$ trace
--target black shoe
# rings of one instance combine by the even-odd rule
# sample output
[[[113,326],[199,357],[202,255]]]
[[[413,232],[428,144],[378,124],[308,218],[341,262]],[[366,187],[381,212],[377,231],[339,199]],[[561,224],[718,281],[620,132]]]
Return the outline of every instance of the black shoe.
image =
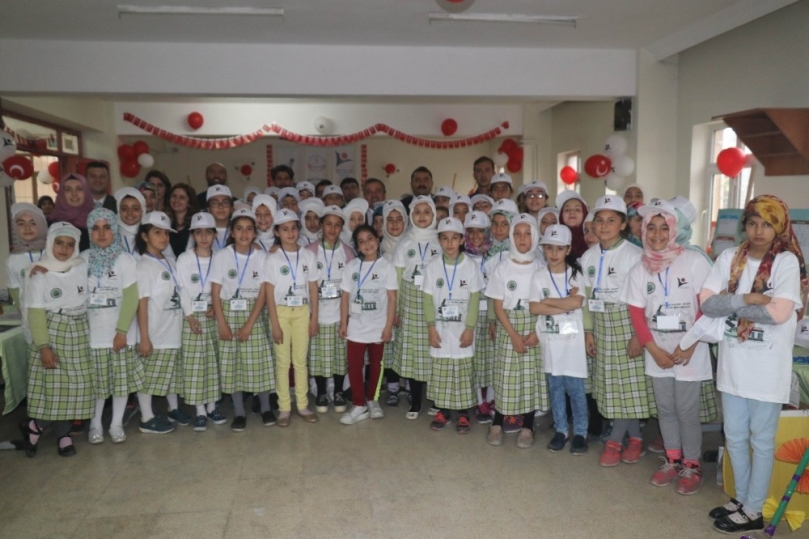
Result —
[[[262,422],[264,426],[272,426],[276,424],[276,417],[272,411],[261,412]]]
[[[565,446],[568,440],[568,436],[564,433],[556,432],[554,436],[548,444],[547,449],[552,452],[558,452],[562,450]]]
[[[346,411],[347,407],[347,402],[350,398],[343,393],[345,392],[335,392],[333,400],[334,410],[337,413],[342,413]]]
[[[718,519],[726,517],[741,510],[743,505],[739,501],[732,497],[729,502],[723,506],[716,507],[709,512],[708,517],[710,520],[715,521]]]
[[[69,435],[61,438],[67,438],[71,440],[71,444],[64,447],[61,447],[59,443],[61,439],[60,437],[57,441],[57,449],[59,456],[64,457],[76,456],[76,450]]]
[[[252,401],[252,412],[256,414],[261,414],[260,400],[258,396],[259,395],[254,395]]]
[[[30,428],[30,423],[31,419],[23,419],[18,423],[19,430],[23,437],[23,448],[27,457],[32,458],[36,455],[37,449],[37,445],[30,442],[30,435],[37,435],[41,436],[43,434],[42,429],[40,429],[35,420],[33,420],[35,425],[36,425],[37,431],[32,431]]]
[[[236,416],[233,421],[231,425],[231,429],[236,432],[241,432],[245,430],[246,426],[246,420],[245,416]]]
[[[316,412],[320,414],[324,414],[328,412],[329,404],[328,395],[325,394],[317,396],[316,401]]]
[[[737,534],[741,532],[760,530],[764,529],[764,522],[762,514],[757,519],[750,520],[742,510],[738,512],[718,519],[714,523],[714,529],[722,533],[731,534]],[[741,522],[735,522],[731,517],[737,517]]]
[[[350,387],[339,393],[341,393],[346,401],[351,401],[353,397],[353,389]],[[336,399],[336,394],[339,392],[335,392],[335,401]]]
[[[586,437],[581,435],[575,435],[573,438],[570,451],[574,455],[582,455],[588,452],[588,445]]]
[[[278,410],[278,397],[277,393],[273,392],[271,392],[269,396],[271,410]]]

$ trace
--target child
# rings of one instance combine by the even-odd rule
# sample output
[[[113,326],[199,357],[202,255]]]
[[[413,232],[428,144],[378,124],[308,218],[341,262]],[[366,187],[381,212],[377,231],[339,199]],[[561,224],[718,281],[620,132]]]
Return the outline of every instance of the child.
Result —
[[[372,227],[364,224],[358,226],[353,232],[355,249],[359,252],[359,258],[349,262],[345,272],[347,278],[342,280],[341,287],[340,323],[339,336],[347,341],[347,350],[349,377],[352,390],[353,407],[340,418],[341,424],[350,425],[368,418],[377,419],[384,417],[384,413],[378,402],[384,346],[392,340],[392,329],[395,315],[398,284],[397,274],[392,264],[384,258],[379,257],[379,241]],[[369,362],[369,374],[367,380],[363,381],[364,360],[367,352]]]
[[[594,214],[588,214],[584,221],[582,225],[584,242],[586,243],[588,249],[594,245],[598,243],[598,239],[594,232],[594,228],[593,221]]]
[[[554,208],[543,208],[538,212],[537,219],[540,235],[544,236],[546,228],[550,225],[559,224],[559,211]]]
[[[335,185],[327,185],[323,190],[323,194],[322,198],[324,203],[326,206],[335,205],[342,208],[345,204],[344,200],[343,193],[340,187]]]
[[[634,202],[640,202],[642,205],[644,202],[644,193],[641,186],[638,184],[631,184],[625,188],[625,191],[623,196],[624,202],[628,205]]]
[[[135,244],[141,257],[137,264],[137,284],[139,296],[138,325],[140,336],[138,351],[143,362],[145,375],[143,389],[138,393],[141,415],[139,430],[143,433],[163,434],[173,431],[176,423],[186,427],[192,419],[179,407],[178,392],[181,387],[181,369],[179,351],[181,344],[182,316],[179,292],[180,285],[176,275],[174,260],[163,256],[162,252],[168,245],[171,230],[168,216],[162,212],[151,212],[144,216]],[[166,396],[168,403],[168,421],[154,414],[152,408],[152,395]]]
[[[626,226],[626,206],[618,196],[608,195],[599,198],[594,209],[594,225],[599,244],[589,249],[582,258],[587,302],[585,306],[585,339],[587,354],[595,359],[593,370],[593,391],[600,413],[613,421],[613,427],[598,464],[607,467],[617,466],[621,462],[629,464],[636,463],[645,454],[641,437],[639,419],[652,416],[655,410],[652,389],[645,373],[641,347],[630,320],[628,306],[621,300],[629,272],[640,260],[642,250],[624,240],[621,234]],[[630,437],[627,447],[623,449],[623,439],[627,431]]]
[[[736,495],[730,502],[711,511],[709,515],[718,531],[730,534],[763,529],[762,508],[768,492],[774,459],[776,433],[782,404],[788,403],[790,391],[792,350],[797,320],[803,317],[807,290],[807,275],[803,255],[793,229],[786,204],[775,196],[761,195],[751,200],[745,207],[741,222],[748,237],[737,249],[726,249],[718,258],[700,293],[702,311],[710,317],[726,317],[724,338],[719,344],[717,387],[721,392],[727,450],[732,463]]]
[[[463,224],[469,212],[472,211],[472,206],[471,201],[468,196],[459,194],[453,198],[449,207],[450,216],[456,218]]]
[[[29,419],[22,420],[19,425],[23,438],[25,452],[28,457],[35,457],[39,437],[51,425],[56,435],[58,455],[65,457],[75,455],[76,451],[69,434],[72,420],[92,418],[94,406],[95,369],[89,348],[89,330],[86,312],[87,284],[87,268],[84,259],[79,256],[78,247],[81,231],[67,222],[55,222],[48,230],[44,257],[36,263],[47,271],[32,275],[33,265],[26,270],[25,298],[23,302],[26,307],[33,343],[29,348],[29,373],[27,401]]]
[[[361,198],[356,198],[352,200],[343,208],[345,223],[340,239],[344,244],[351,244],[353,232],[357,226],[366,223],[366,216],[369,206],[368,202]]]
[[[430,344],[430,354],[433,362],[431,375],[428,386],[428,396],[439,410],[431,424],[431,430],[442,431],[451,420],[451,411],[458,412],[456,431],[460,434],[467,434],[470,429],[468,409],[476,403],[474,366],[475,332],[479,312],[480,292],[483,288],[483,281],[478,262],[461,253],[465,229],[458,219],[448,218],[441,221],[438,227],[438,238],[444,255],[434,258],[427,267],[423,289],[425,312]]]
[[[487,195],[482,194],[478,194],[471,197],[472,206],[473,211],[481,211],[488,215],[492,208],[494,204],[494,200]]]
[[[135,244],[142,218],[144,214],[145,200],[141,192],[137,189],[129,187],[125,187],[116,191],[114,196],[117,202],[118,228],[125,252],[130,255],[137,261],[140,257]]]
[[[300,196],[298,190],[294,187],[284,187],[278,193],[278,209],[288,209],[296,213],[300,213],[300,209],[298,205],[300,201]]]
[[[139,302],[136,260],[124,251],[118,232],[118,217],[111,211],[100,206],[88,215],[87,227],[90,232],[91,248],[81,254],[88,263],[87,286],[89,291],[88,316],[90,327],[90,352],[97,371],[95,414],[90,424],[89,443],[96,444],[104,442],[102,416],[106,399],[112,396],[112,415],[109,432],[112,443],[122,443],[127,439],[123,427],[123,418],[129,394],[142,390],[144,373],[143,365],[135,350],[135,332],[131,330],[134,325]]]
[[[372,222],[371,224],[378,238],[382,238],[383,236],[385,227],[383,213],[383,203],[377,203],[372,213]]]
[[[572,234],[566,226],[555,224],[548,226],[540,241],[548,267],[535,273],[532,280],[530,303],[530,312],[539,316],[536,328],[541,347],[544,371],[547,375],[555,430],[555,435],[546,447],[552,452],[560,452],[569,440],[566,394],[569,398],[573,416],[573,438],[570,451],[574,455],[582,455],[588,451],[587,441],[588,413],[585,391],[585,381],[588,373],[585,349],[581,306],[584,300],[584,287],[581,283],[581,268],[571,253]]]
[[[157,203],[157,189],[154,184],[145,181],[138,184],[136,188],[141,194],[144,200],[144,204],[143,209],[144,213],[149,213],[155,211]]]
[[[541,226],[540,217],[540,212],[546,207],[548,199],[547,190],[547,186],[543,181],[535,180],[522,186],[519,191],[520,195],[523,195],[525,205],[527,210],[526,212],[536,219]],[[542,235],[542,230],[539,231]]]
[[[30,346],[32,340],[27,319],[27,310],[24,304],[25,294],[26,268],[43,258],[48,228],[45,216],[41,210],[32,204],[28,203],[17,203],[12,205],[11,212],[14,233],[13,238],[12,251],[6,262],[9,295],[19,310],[22,316],[22,324],[26,340]]]
[[[321,200],[314,197],[300,203],[300,214],[303,221],[303,227],[299,239],[299,244],[304,247],[313,244],[317,245],[320,240],[321,234],[321,220],[324,210],[324,205]]]
[[[436,210],[436,217],[437,221],[439,221],[446,218],[450,216],[449,210],[447,207],[439,206]]]
[[[580,258],[588,248],[584,238],[584,233],[582,225],[589,213],[588,206],[582,197],[575,190],[566,190],[559,194],[556,199],[556,206],[559,212],[559,223],[565,225],[571,230],[572,236],[572,240],[571,251],[575,257]]]
[[[511,176],[504,173],[500,173],[493,176],[490,184],[491,188],[491,195],[495,203],[502,199],[511,199],[513,192],[513,185]]]
[[[698,342],[680,349],[680,342],[699,314],[697,296],[711,270],[710,262],[696,251],[688,251],[676,243],[677,229],[676,209],[668,202],[658,199],[653,205],[639,207],[638,212],[642,219],[641,231],[643,246],[642,261],[631,270],[622,299],[628,303],[634,328],[640,343],[645,349],[645,372],[651,379],[666,456],[662,467],[650,478],[654,486],[666,486],[677,478],[677,492],[684,495],[695,494],[700,487],[702,475],[700,464],[702,433],[700,422],[700,400],[703,381],[712,379],[712,369],[708,344]]]
[[[231,223],[231,235],[226,248],[214,254],[210,276],[212,304],[218,330],[221,390],[232,395],[235,416],[230,428],[235,432],[243,432],[247,426],[243,391],[258,393],[262,422],[266,427],[276,424],[276,419],[270,408],[269,392],[274,389],[275,375],[266,332],[260,323],[256,324],[264,307],[265,300],[263,286],[266,254],[254,247],[256,232],[255,218],[251,211],[245,208],[234,212]]]
[[[273,227],[277,205],[276,201],[270,196],[265,194],[260,194],[255,197],[252,204],[253,212],[256,218],[257,237],[256,241],[266,254],[274,244],[275,238]]]
[[[217,231],[213,246],[213,252],[215,253],[225,248],[230,237],[230,232],[231,216],[233,212],[233,202],[231,193],[228,187],[220,184],[216,184],[209,187],[207,191],[207,207],[212,216],[214,217]]]
[[[319,243],[314,243],[305,248],[317,256],[317,265],[320,278],[319,287],[318,324],[319,328],[316,336],[311,337],[309,353],[309,374],[315,378],[316,388],[316,413],[327,413],[329,404],[327,389],[327,379],[333,377],[334,385],[334,404],[335,412],[342,413],[346,411],[346,401],[343,395],[344,379],[347,371],[345,342],[339,333],[340,325],[340,312],[341,286],[347,265],[354,257],[353,249],[340,241],[339,237],[344,226],[344,213],[338,206],[329,206],[322,210],[322,238]]]
[[[642,224],[643,216],[639,213],[639,209],[644,205],[640,202],[634,202],[627,204],[627,219],[628,225],[625,231],[625,238],[635,245],[639,247],[643,248],[642,237]]]
[[[437,191],[433,198],[436,208],[445,208],[449,210],[450,204],[457,194],[451,187],[441,186]]]
[[[386,200],[381,208],[384,222],[380,247],[381,255],[393,266],[396,248],[401,240],[406,236],[408,220],[404,205],[399,200]],[[395,347],[395,342],[398,336],[398,328],[394,325],[391,343],[385,347],[385,357],[383,362],[386,366],[384,370],[384,376],[387,382],[388,396],[385,404],[394,407],[399,405],[400,380],[398,375],[390,366],[393,362]]]
[[[437,241],[436,222],[436,209],[431,197],[419,195],[413,198],[410,204],[410,229],[407,236],[397,246],[394,261],[398,277],[398,285],[401,292],[397,307],[400,331],[395,344],[394,356],[391,368],[401,376],[410,379],[410,386],[412,401],[410,409],[405,416],[410,420],[416,420],[421,411],[423,387],[431,375],[428,335],[423,326],[424,320],[424,308],[422,290],[427,265],[433,258],[441,256],[441,248]]]
[[[216,407],[216,401],[221,398],[219,367],[219,343],[217,338],[216,321],[211,296],[212,282],[210,278],[212,263],[212,245],[216,234],[214,217],[208,212],[198,212],[191,218],[190,231],[195,247],[182,253],[177,261],[177,273],[181,288],[181,303],[185,321],[182,332],[181,363],[183,367],[183,395],[187,403],[196,407],[193,431],[202,432],[207,429],[207,419],[218,425],[226,423],[226,418]]]
[[[265,292],[272,328],[271,332],[274,343],[276,383],[280,412],[277,424],[281,427],[289,427],[291,419],[291,404],[288,372],[291,364],[294,368],[294,376],[298,414],[308,423],[318,422],[318,416],[308,409],[308,391],[307,356],[310,338],[318,334],[318,293],[317,282],[320,274],[316,267],[317,259],[313,253],[300,247],[297,243],[299,232],[299,220],[297,214],[287,209],[280,209],[275,222],[276,241],[281,247],[266,258],[265,281],[267,285]]]
[[[493,310],[499,322],[496,332],[493,381],[496,404],[495,418],[488,434],[488,443],[495,446],[502,445],[504,415],[516,416],[523,415],[523,421],[517,441],[517,448],[530,448],[534,441],[533,423],[536,410],[547,410],[549,406],[546,382],[541,363],[541,351],[535,329],[537,317],[528,312],[531,280],[534,273],[542,268],[536,258],[536,247],[539,237],[535,219],[526,213],[514,217],[509,234],[510,246],[507,258],[497,266],[489,277],[485,295],[493,300]]]

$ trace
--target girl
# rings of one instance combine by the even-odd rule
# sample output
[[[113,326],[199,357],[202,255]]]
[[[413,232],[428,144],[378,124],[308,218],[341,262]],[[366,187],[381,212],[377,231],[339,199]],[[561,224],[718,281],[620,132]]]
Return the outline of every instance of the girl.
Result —
[[[642,205],[644,202],[644,192],[639,184],[632,184],[627,186],[623,196],[624,202],[628,205],[634,202],[640,202]]]
[[[300,199],[299,193],[297,189],[293,187],[284,187],[278,193],[278,208],[288,209],[296,213],[300,213],[299,203]]]
[[[382,239],[380,247],[381,255],[393,266],[395,252],[400,240],[406,236],[407,228],[407,213],[403,204],[397,200],[386,200],[382,207],[383,223]],[[391,343],[385,347],[384,370],[384,376],[387,382],[388,395],[386,403],[389,406],[398,406],[399,402],[400,380],[398,375],[390,366],[393,361],[396,340],[398,336],[398,327],[394,326]]]
[[[593,218],[594,216],[591,212],[585,219],[582,225],[583,231],[583,237],[588,249],[599,242],[594,232]]]
[[[265,253],[254,247],[256,232],[255,218],[250,210],[240,209],[233,213],[230,237],[226,248],[214,254],[210,276],[212,303],[218,329],[221,391],[232,395],[235,416],[230,428],[236,432],[243,432],[247,426],[243,391],[258,393],[262,422],[266,426],[273,426],[277,421],[270,408],[269,393],[275,389],[275,372],[266,332],[260,323],[256,324],[261,315],[265,302],[263,286],[266,257]]]
[[[494,200],[487,195],[481,194],[477,194],[471,198],[472,205],[474,211],[481,211],[487,214],[490,212],[494,204]]]
[[[574,455],[582,455],[588,451],[587,439],[588,413],[584,382],[588,375],[581,307],[584,300],[584,288],[581,284],[581,268],[571,253],[572,234],[566,226],[554,224],[548,227],[540,242],[548,264],[546,268],[534,274],[531,287],[530,312],[539,316],[536,329],[540,341],[544,371],[547,375],[553,416],[556,433],[547,447],[551,452],[560,452],[569,440],[566,395],[570,400],[573,418],[573,438],[570,451]]]
[[[424,315],[423,297],[421,293],[427,264],[434,258],[441,256],[441,248],[437,241],[436,222],[436,209],[430,196],[417,196],[412,199],[410,206],[410,229],[407,236],[397,246],[394,261],[398,278],[398,286],[401,293],[397,308],[400,332],[396,341],[394,356],[391,368],[402,377],[409,378],[412,401],[410,409],[406,415],[408,420],[416,420],[421,411],[423,387],[431,375],[428,336],[423,327]]]
[[[520,189],[520,193],[524,198],[524,202],[528,213],[539,222],[540,220],[539,213],[546,207],[548,199],[547,190],[547,185],[543,182],[536,180],[524,185]]]
[[[536,218],[538,223],[540,235],[544,235],[548,226],[558,224],[559,222],[559,211],[554,208],[543,208],[538,213]]]
[[[320,240],[321,232],[321,220],[325,207],[319,199],[310,198],[300,203],[300,212],[303,223],[303,227],[299,239],[299,244],[304,247],[313,244],[317,245]]]
[[[645,351],[645,372],[651,379],[666,456],[662,467],[650,478],[654,486],[666,486],[679,477],[676,492],[686,495],[695,494],[700,487],[702,475],[700,463],[702,432],[700,422],[700,403],[703,381],[712,379],[712,369],[708,344],[698,342],[680,349],[680,341],[699,315],[697,295],[711,270],[710,263],[704,257],[677,244],[676,210],[670,203],[658,199],[653,205],[639,207],[638,212],[642,219],[643,252],[641,262],[631,270],[622,299],[628,303],[635,332]]]
[[[467,434],[470,429],[468,409],[476,403],[474,363],[475,343],[475,331],[479,312],[480,292],[483,288],[482,276],[477,261],[469,258],[461,252],[465,229],[458,219],[448,218],[441,221],[438,228],[438,238],[444,255],[434,258],[427,267],[423,294],[432,362],[432,371],[428,386],[428,396],[439,410],[431,424],[431,430],[442,431],[451,420],[451,412],[455,410],[458,414],[456,429],[459,434]]]
[[[350,425],[367,418],[378,419],[384,417],[384,413],[378,402],[384,346],[391,341],[396,305],[398,282],[396,270],[389,261],[379,257],[379,241],[372,227],[363,223],[357,227],[353,233],[355,248],[360,254],[359,258],[349,262],[345,274],[352,277],[341,280],[340,324],[339,331],[340,338],[347,339],[347,355],[353,407],[341,417],[340,423]],[[368,380],[363,380],[363,374],[366,352],[369,360]]]
[[[266,288],[265,293],[268,304],[276,364],[275,368],[279,410],[278,426],[285,427],[291,424],[291,405],[288,370],[293,366],[298,413],[306,422],[313,423],[318,422],[318,416],[308,409],[308,379],[306,362],[310,337],[316,336],[318,332],[318,280],[317,259],[312,252],[300,248],[297,243],[299,232],[299,220],[296,213],[287,209],[279,209],[275,224],[275,232],[280,248],[267,257],[265,273]]]
[[[275,238],[273,227],[277,205],[276,201],[268,195],[260,194],[254,198],[252,206],[253,211],[256,218],[257,235],[256,242],[266,254],[274,244]]]
[[[135,350],[135,332],[130,330],[134,327],[138,304],[137,268],[135,259],[124,251],[118,232],[118,219],[112,211],[104,208],[97,208],[90,213],[87,223],[90,232],[91,248],[81,254],[88,263],[87,287],[89,291],[88,318],[90,326],[90,350],[97,376],[95,411],[89,430],[89,443],[96,444],[104,442],[102,416],[106,399],[112,396],[112,416],[109,431],[112,443],[122,443],[127,439],[123,427],[123,419],[128,396],[143,389],[143,365]]]
[[[378,203],[372,213],[372,226],[378,238],[382,238],[385,226],[384,227],[383,207],[383,203]]]
[[[641,437],[639,419],[652,416],[655,410],[651,386],[644,371],[642,348],[633,331],[627,304],[621,300],[629,271],[640,261],[641,250],[622,238],[621,233],[626,227],[626,205],[618,196],[608,195],[598,198],[594,211],[594,225],[599,244],[588,250],[582,258],[587,302],[585,306],[585,338],[587,354],[595,359],[593,371],[593,395],[603,416],[613,420],[613,427],[598,464],[608,467],[616,466],[621,462],[629,464],[636,463],[645,454]],[[623,449],[623,439],[627,431],[630,437],[627,447]]]
[[[166,175],[161,172],[156,170],[152,170],[147,173],[144,181],[153,185],[154,187],[156,196],[154,210],[158,211],[162,211],[168,214],[167,210],[171,207],[170,194],[172,186],[170,181]]]
[[[144,217],[136,241],[137,249],[141,256],[137,264],[137,284],[139,296],[138,325],[140,336],[138,350],[143,362],[145,376],[143,390],[138,393],[141,415],[139,430],[143,433],[164,434],[174,430],[174,423],[185,426],[191,424],[191,418],[179,407],[178,392],[181,387],[181,369],[179,351],[181,344],[182,315],[179,291],[180,286],[176,273],[174,261],[162,254],[169,244],[170,220],[164,212],[150,212]],[[152,408],[152,395],[166,396],[168,403],[168,421],[154,414]]]
[[[345,205],[342,191],[339,186],[333,185],[327,185],[324,189],[322,198],[325,205],[335,205],[342,208]]]
[[[529,448],[534,442],[533,422],[536,410],[547,410],[549,406],[545,376],[542,371],[541,354],[535,329],[536,317],[529,312],[531,277],[542,268],[536,259],[536,247],[539,237],[535,219],[526,213],[514,217],[509,234],[510,246],[507,258],[497,266],[489,277],[485,295],[493,300],[493,310],[499,323],[496,333],[493,375],[494,394],[497,405],[493,423],[489,430],[488,443],[495,446],[502,445],[504,415],[523,415],[523,422],[517,442],[518,448]]]
[[[575,257],[580,258],[588,248],[584,238],[584,232],[582,226],[589,212],[587,204],[581,196],[576,192],[572,190],[566,190],[557,196],[556,205],[559,211],[559,223],[565,225],[571,230],[572,238],[571,251]]]
[[[206,430],[208,418],[216,424],[225,424],[226,418],[216,407],[216,401],[221,398],[219,367],[219,343],[217,337],[216,322],[211,293],[212,244],[216,233],[214,217],[208,212],[199,212],[192,217],[189,229],[194,241],[194,249],[183,252],[177,260],[177,267],[181,304],[185,321],[182,332],[181,361],[183,368],[183,395],[187,403],[196,407],[193,431],[201,432]]]
[[[643,217],[639,212],[639,208],[643,206],[642,202],[634,202],[627,204],[627,219],[628,225],[625,231],[625,237],[633,244],[639,247],[643,248],[642,237],[642,225]]]
[[[434,198],[434,202],[437,208],[445,208],[449,209],[451,201],[458,195],[452,188],[443,186],[439,188],[436,192]]]
[[[249,186],[244,189],[243,194],[243,201],[249,205],[253,205],[252,204],[254,200],[257,195],[261,194],[260,188]]]
[[[297,182],[296,187],[299,193],[300,200],[303,201],[315,197],[315,193],[316,189],[314,185],[310,182],[306,181]]]
[[[462,223],[464,222],[469,212],[472,211],[472,206],[471,201],[468,196],[459,194],[454,197],[449,208],[451,217],[457,219]]]
[[[141,192],[141,193],[145,201],[144,213],[154,212],[157,204],[157,194],[156,187],[152,184],[148,182],[142,182],[135,187]]]
[[[502,173],[493,175],[491,182],[491,195],[494,201],[496,202],[502,199],[510,199],[513,194],[512,179],[508,174]]]
[[[316,385],[316,413],[327,413],[329,404],[327,392],[327,379],[333,377],[334,385],[334,409],[338,414],[346,411],[346,402],[343,395],[344,379],[347,372],[345,342],[339,332],[340,326],[340,310],[341,286],[346,266],[355,257],[351,247],[342,243],[339,238],[344,225],[343,211],[338,206],[329,206],[323,210],[321,219],[323,236],[319,243],[314,243],[305,248],[316,255],[320,281],[319,287],[318,330],[317,335],[311,338],[309,354],[309,374],[314,377]],[[320,199],[308,199],[313,202]]]
[[[343,209],[345,220],[345,224],[339,240],[346,244],[351,244],[353,232],[359,225],[366,223],[366,215],[368,211],[369,205],[367,201],[361,198],[355,198],[348,203]]]
[[[118,225],[119,233],[125,252],[133,257],[137,261],[140,257],[135,244],[142,217],[144,213],[145,200],[141,192],[134,188],[126,187],[118,190],[114,194],[117,204]]]
[[[43,258],[48,228],[45,215],[39,208],[29,203],[16,203],[11,206],[11,212],[13,228],[13,236],[12,251],[6,262],[6,270],[9,294],[15,305],[17,305],[22,316],[22,324],[26,339],[30,346],[32,340],[27,319],[27,310],[24,304],[25,294],[26,269],[32,264],[39,261]]]
[[[166,212],[171,219],[172,227],[179,232],[170,236],[170,244],[174,253],[181,254],[186,251],[189,243],[190,229],[190,225],[192,221],[192,216],[198,212],[197,201],[197,195],[194,189],[189,185],[181,183],[173,186],[170,191],[168,197],[169,203]]]
[[[89,237],[86,227],[88,214],[94,209],[93,198],[85,177],[79,174],[70,173],[64,176],[61,181],[55,204],[55,208],[50,217],[50,223],[62,221],[68,222],[81,231],[81,237],[77,247],[80,252],[90,247]]]
[[[50,215],[54,208],[54,202],[53,198],[47,195],[45,195],[38,198],[36,206],[42,210],[43,214],[47,217]]]
[[[725,533],[763,529],[762,507],[768,492],[774,459],[775,439],[782,404],[789,402],[792,350],[797,320],[803,317],[807,288],[807,276],[803,255],[792,227],[787,206],[782,200],[770,195],[762,195],[751,200],[745,207],[742,221],[747,238],[737,249],[727,249],[718,258],[700,293],[702,312],[711,317],[726,317],[724,338],[719,344],[717,387],[721,392],[727,450],[732,463],[736,495],[730,502],[711,511],[708,517],[715,519],[714,528]]]
[[[215,219],[216,229],[217,233],[214,239],[213,249],[214,253],[225,248],[231,236],[230,232],[231,218],[233,211],[233,204],[231,192],[227,186],[217,184],[209,187],[207,191],[207,202],[208,210]]]
[[[53,426],[57,439],[58,454],[65,457],[75,455],[76,451],[69,434],[72,420],[90,418],[93,414],[94,400],[95,370],[89,349],[89,330],[86,313],[87,269],[85,261],[79,256],[78,245],[81,232],[68,222],[55,222],[48,230],[44,257],[36,263],[48,271],[32,275],[33,264],[26,271],[25,304],[33,341],[29,349],[29,373],[27,401],[29,419],[22,420],[19,425],[23,437],[25,453],[29,457],[35,457],[39,438],[49,426]]]
[[[280,190],[278,187],[272,186],[265,189],[264,193],[274,199],[277,205],[278,198],[278,194]]]

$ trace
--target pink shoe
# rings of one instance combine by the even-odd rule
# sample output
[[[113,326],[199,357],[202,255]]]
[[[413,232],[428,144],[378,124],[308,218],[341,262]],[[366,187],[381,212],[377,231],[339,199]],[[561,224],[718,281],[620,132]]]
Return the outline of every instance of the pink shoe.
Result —
[[[628,464],[633,464],[638,462],[641,457],[645,455],[645,451],[643,449],[643,441],[639,438],[630,438],[627,446],[621,454],[621,462]]]
[[[608,439],[599,460],[599,465],[603,467],[613,467],[618,465],[621,459],[621,444]]]
[[[699,465],[688,464],[681,469],[679,473],[679,478],[676,489],[678,494],[687,495],[691,495],[696,493],[700,488],[702,480],[702,471]]]
[[[673,460],[669,460],[664,457],[659,458],[664,462],[663,466],[653,474],[650,481],[652,485],[659,487],[664,487],[669,485],[679,475],[682,468],[682,465],[680,461]]]

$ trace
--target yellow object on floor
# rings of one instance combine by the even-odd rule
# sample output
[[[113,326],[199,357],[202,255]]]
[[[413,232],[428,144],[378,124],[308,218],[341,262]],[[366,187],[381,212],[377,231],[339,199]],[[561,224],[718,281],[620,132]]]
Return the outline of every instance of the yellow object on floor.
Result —
[[[799,529],[802,525],[806,516],[805,511],[788,509],[784,514],[784,518],[793,532]],[[764,505],[762,512],[764,519],[768,521],[771,521],[778,507],[779,503],[774,497],[768,497]]]

